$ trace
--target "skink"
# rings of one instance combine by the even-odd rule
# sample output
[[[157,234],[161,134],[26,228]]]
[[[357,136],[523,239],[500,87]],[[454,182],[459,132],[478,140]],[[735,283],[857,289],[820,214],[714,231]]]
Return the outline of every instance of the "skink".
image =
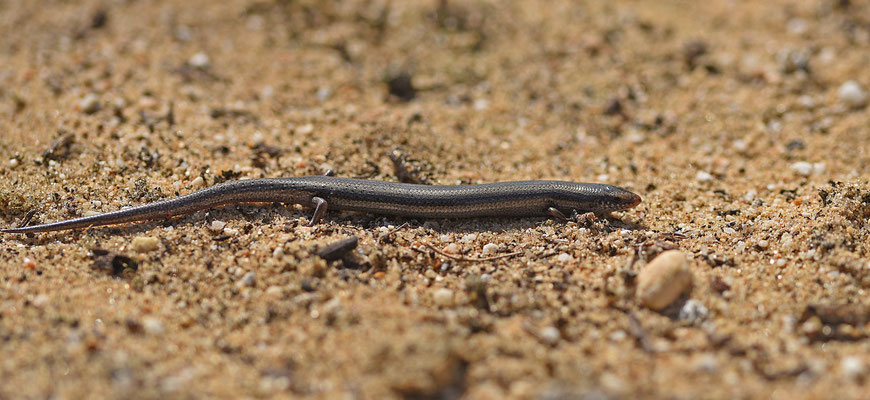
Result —
[[[300,204],[316,208],[310,223],[317,223],[328,209],[341,210],[416,218],[447,219],[485,217],[498,217],[555,216],[561,218],[573,211],[601,214],[632,208],[641,202],[640,196],[619,187],[603,184],[556,181],[524,181],[469,185],[434,186],[320,176],[308,177],[272,178],[230,181],[179,197],[106,213],[39,225],[0,229],[3,233],[22,233],[45,232],[150,220],[166,219],[220,206],[243,203],[270,203],[274,202]]]

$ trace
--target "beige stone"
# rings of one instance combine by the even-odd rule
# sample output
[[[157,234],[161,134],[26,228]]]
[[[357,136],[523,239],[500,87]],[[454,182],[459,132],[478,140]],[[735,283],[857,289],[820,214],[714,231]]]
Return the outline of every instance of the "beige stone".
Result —
[[[642,304],[654,310],[660,310],[668,306],[687,290],[691,287],[693,279],[686,256],[682,252],[675,250],[670,250],[659,255],[644,267],[638,276],[637,297]]]

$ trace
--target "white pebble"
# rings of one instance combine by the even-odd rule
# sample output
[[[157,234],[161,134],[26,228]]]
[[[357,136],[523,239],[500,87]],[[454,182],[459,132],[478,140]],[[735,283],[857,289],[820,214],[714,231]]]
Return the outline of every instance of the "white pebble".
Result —
[[[483,255],[490,255],[495,254],[498,250],[498,245],[497,245],[493,243],[487,243],[487,244],[483,246],[482,251]]]
[[[253,135],[252,137],[252,141],[256,144],[263,144],[265,141],[265,136],[261,131],[256,131]]]
[[[240,232],[239,230],[234,228],[227,227],[223,229],[224,234],[231,236],[235,236],[239,234]]]
[[[552,326],[548,326],[540,330],[539,336],[542,342],[549,345],[555,345],[560,339],[560,333],[558,329]]]
[[[838,92],[839,99],[849,106],[855,108],[863,107],[867,101],[867,93],[858,82],[851,80],[844,83],[839,87]]]
[[[313,132],[314,128],[313,124],[308,124],[300,126],[296,130],[296,132],[300,134],[309,134]]]
[[[792,164],[790,167],[793,171],[799,175],[804,176],[808,176],[812,174],[813,170],[813,166],[810,162],[800,161]]]
[[[557,261],[561,263],[566,263],[572,260],[572,256],[566,253],[562,253],[557,256]]]
[[[755,199],[757,195],[757,191],[753,189],[750,189],[744,196],[744,200],[748,201],[746,202],[751,202]]]
[[[709,311],[700,301],[693,299],[689,299],[680,310],[677,318],[682,321],[686,321],[692,323],[697,323],[702,321],[707,318]]]
[[[189,59],[188,64],[193,67],[202,69],[207,68],[210,64],[210,59],[208,55],[203,52],[198,52]]]
[[[97,94],[90,93],[80,100],[79,105],[79,109],[83,112],[88,114],[92,114],[100,109],[100,103]]]
[[[211,223],[210,227],[212,231],[216,232],[220,232],[225,228],[226,224],[225,222],[219,220],[215,220]]]
[[[140,237],[137,237],[132,240],[131,246],[133,250],[142,253],[153,251],[159,249],[159,240],[155,237],[144,236]]]
[[[705,171],[698,171],[696,175],[696,180],[697,180],[701,182],[707,182],[711,181],[715,177],[709,173]]]
[[[840,368],[841,372],[846,379],[858,381],[862,379],[867,374],[867,368],[864,362],[858,356],[848,356],[841,359]]]
[[[473,108],[478,111],[486,110],[489,106],[489,101],[485,99],[476,99],[473,104]]]
[[[164,332],[164,327],[162,323],[159,319],[152,317],[147,317],[142,320],[142,325],[146,333],[153,335],[158,335]]]
[[[809,30],[809,26],[806,20],[799,18],[791,18],[787,23],[786,27],[790,34],[801,36]]]
[[[251,287],[255,285],[256,279],[256,274],[253,272],[248,272],[242,277],[241,281],[243,285],[247,287]]]
[[[19,165],[19,161],[18,160],[13,158],[8,161],[8,164],[9,168],[14,168],[18,166]]]
[[[464,235],[460,240],[461,243],[470,243],[475,241],[477,237],[477,235],[475,234],[466,234],[468,235]]]
[[[323,101],[327,100],[331,97],[332,93],[332,90],[328,87],[321,87],[316,91],[316,96],[319,101]]]
[[[173,187],[176,191],[182,188],[182,181],[178,180],[172,183]]]
[[[203,178],[200,176],[198,177],[197,177],[191,182],[194,187],[201,187],[203,186],[205,182]]]
[[[451,243],[446,246],[443,249],[444,252],[454,254],[459,253],[459,246],[455,243]]]
[[[445,288],[440,288],[435,291],[433,295],[433,299],[436,305],[441,306],[451,306],[453,303],[453,299],[454,295],[452,290]]]
[[[282,258],[284,255],[284,250],[283,246],[278,246],[273,250],[272,255],[273,258]]]
[[[663,309],[679,298],[683,293],[691,287],[693,279],[686,256],[682,252],[675,250],[670,250],[659,255],[644,267],[638,276],[637,296],[642,304],[654,310],[659,310]]]
[[[740,139],[736,139],[732,144],[733,148],[739,152],[745,152],[748,148],[748,143],[744,140]]]
[[[710,353],[704,353],[697,357],[694,363],[694,369],[700,372],[715,373],[718,369],[718,361],[714,355]]]
[[[439,236],[439,240],[442,242],[448,242],[452,240],[451,236],[446,234],[443,234]]]

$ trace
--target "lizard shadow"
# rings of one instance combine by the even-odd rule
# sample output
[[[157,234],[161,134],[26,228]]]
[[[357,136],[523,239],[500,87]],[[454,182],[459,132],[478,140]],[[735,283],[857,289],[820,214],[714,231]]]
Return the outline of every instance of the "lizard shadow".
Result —
[[[40,234],[29,234],[19,239],[33,245],[42,245],[59,242],[69,243],[78,241],[87,236],[97,239],[109,239],[113,237],[131,237],[151,232],[160,227],[175,228],[184,233],[191,233],[191,229],[208,230],[214,241],[226,240],[223,234],[210,228],[212,221],[223,221],[246,234],[256,226],[264,226],[272,224],[281,224],[286,228],[294,229],[303,226],[300,222],[302,217],[311,218],[311,210],[288,206],[260,206],[245,204],[203,210],[196,213],[158,221],[145,221],[64,231],[49,232]],[[437,233],[448,233],[461,234],[485,232],[494,232],[503,233],[547,226],[552,226],[557,229],[564,223],[549,217],[488,217],[452,220],[448,219],[426,219],[391,216],[375,216],[363,213],[342,211],[328,213],[318,225],[325,226],[327,230],[343,227],[351,227],[369,230],[392,226],[397,227],[404,226],[413,229],[420,227],[428,228]],[[644,230],[648,228],[640,224],[625,221],[614,215],[597,216],[606,231],[623,230]],[[246,221],[239,227],[238,220]]]

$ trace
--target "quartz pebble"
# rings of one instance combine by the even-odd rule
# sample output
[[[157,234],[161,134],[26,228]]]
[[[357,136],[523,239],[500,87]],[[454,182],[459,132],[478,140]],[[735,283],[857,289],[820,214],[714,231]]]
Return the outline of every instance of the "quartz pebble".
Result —
[[[841,85],[838,90],[838,96],[841,101],[847,105],[854,108],[859,108],[865,106],[867,102],[867,92],[855,81],[850,80]]]
[[[138,237],[133,239],[131,245],[134,251],[142,253],[153,251],[159,249],[159,242],[158,238],[154,237],[146,236]]]
[[[491,243],[487,243],[487,244],[483,246],[482,251],[483,255],[492,255],[498,252],[498,245]]]
[[[691,287],[693,279],[686,256],[682,252],[675,250],[670,250],[659,255],[644,267],[638,276],[637,297],[642,304],[653,310],[662,310],[678,298],[684,292]]]
[[[559,342],[560,337],[560,333],[558,329],[552,326],[549,326],[541,329],[539,336],[542,342],[546,344],[553,345]]]
[[[251,287],[255,285],[256,279],[256,274],[253,272],[248,272],[242,277],[241,281],[243,285],[247,287]]]
[[[440,288],[435,291],[433,295],[433,299],[436,305],[441,306],[451,306],[453,303],[453,299],[454,295],[452,290],[445,288]]]
[[[225,222],[218,220],[213,220],[210,226],[210,229],[215,232],[220,232],[225,228],[226,224]]]
[[[699,323],[706,319],[710,311],[699,301],[694,299],[688,299],[678,313],[678,320],[695,324]]]
[[[79,109],[83,112],[87,114],[92,114],[100,109],[100,105],[98,96],[92,93],[90,93],[83,97],[79,103]]]
[[[851,380],[861,380],[867,373],[867,367],[863,361],[857,356],[847,356],[842,359],[840,363],[840,369],[844,378]]]
[[[188,61],[188,63],[191,67],[204,69],[210,65],[210,58],[206,53],[202,52],[198,52],[192,56]]]
[[[825,172],[826,168],[825,163],[811,163],[804,161],[799,161],[791,164],[790,168],[797,174],[801,176],[809,176],[815,174],[820,174]]]
[[[164,332],[164,328],[163,324],[159,319],[152,317],[147,317],[143,319],[142,324],[145,332],[152,335],[158,335]]]
[[[705,171],[698,171],[696,175],[696,180],[697,180],[701,182],[707,182],[711,181],[715,177],[709,173]]]

